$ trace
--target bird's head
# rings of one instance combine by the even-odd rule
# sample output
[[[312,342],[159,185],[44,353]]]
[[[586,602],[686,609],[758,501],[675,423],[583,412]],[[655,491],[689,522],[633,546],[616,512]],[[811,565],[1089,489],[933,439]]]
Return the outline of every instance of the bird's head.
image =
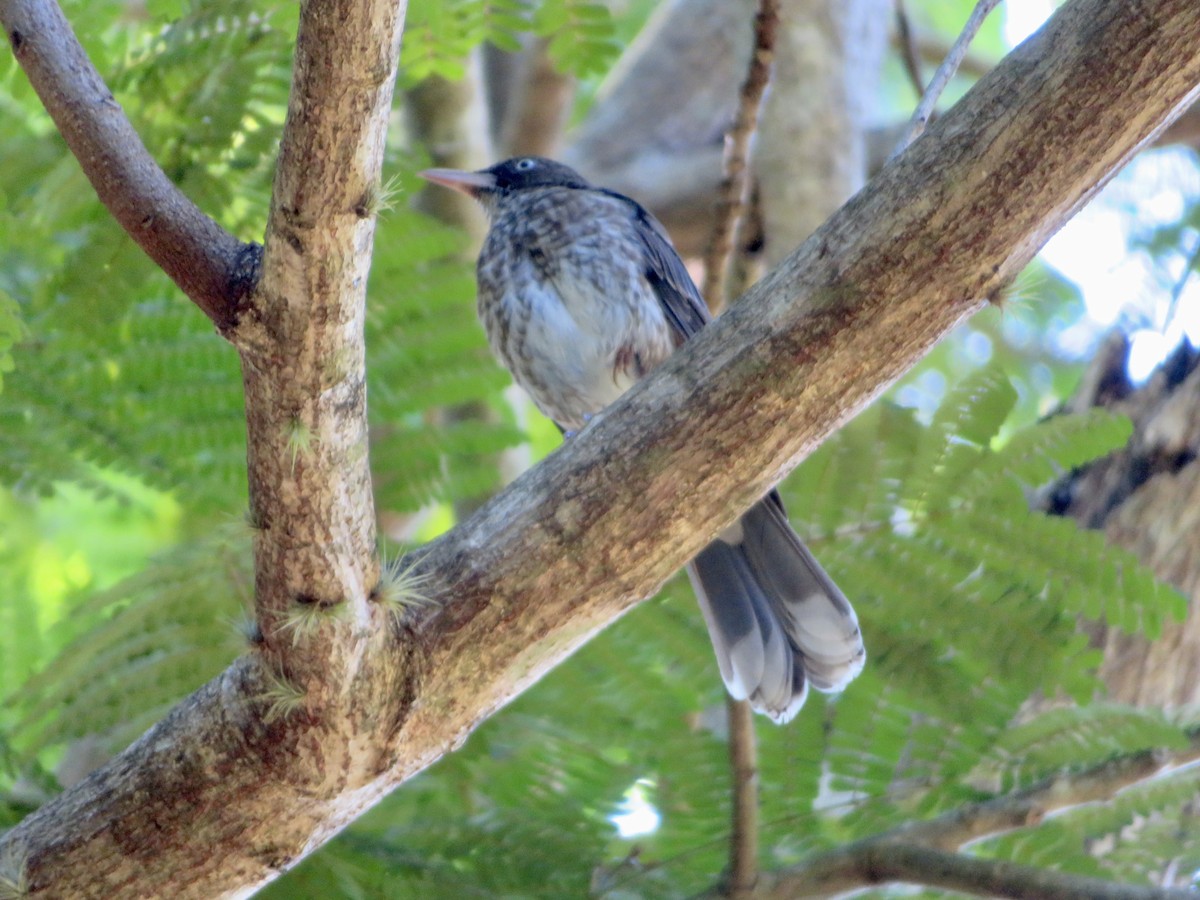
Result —
[[[475,172],[438,168],[421,171],[420,176],[426,180],[458,191],[489,206],[499,197],[529,188],[550,187],[587,188],[591,185],[569,166],[543,157],[526,156],[508,159],[487,168]]]

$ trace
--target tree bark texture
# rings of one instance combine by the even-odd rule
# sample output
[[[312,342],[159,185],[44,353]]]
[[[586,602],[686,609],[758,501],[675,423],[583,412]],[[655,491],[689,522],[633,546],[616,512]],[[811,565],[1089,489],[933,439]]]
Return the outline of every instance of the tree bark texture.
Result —
[[[411,561],[429,604],[388,605],[374,584],[361,397],[361,293],[372,233],[358,200],[369,199],[399,26],[389,8],[344,0],[309,0],[302,13],[296,77],[268,230],[261,286],[235,337],[245,362],[262,641],[117,758],[5,834],[0,855],[20,862],[29,897],[240,896],[297,862],[396,785],[459,745],[471,730],[622,612],[650,593],[841,423],[858,411],[1019,271],[1051,233],[1197,94],[1200,81],[1200,8],[1191,0],[1150,0],[1137,4],[1073,0],[727,313],[557,452]],[[299,612],[316,627],[287,630]]]

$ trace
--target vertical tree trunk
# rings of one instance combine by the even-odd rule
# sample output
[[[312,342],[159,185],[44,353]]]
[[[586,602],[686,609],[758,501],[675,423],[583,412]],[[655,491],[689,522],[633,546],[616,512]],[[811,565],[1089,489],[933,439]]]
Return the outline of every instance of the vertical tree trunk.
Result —
[[[884,57],[891,4],[885,0],[783,0],[770,93],[766,98],[754,159],[754,171],[759,187],[765,259],[769,267],[777,264],[816,229],[842,203],[865,184],[867,169],[866,119]]]

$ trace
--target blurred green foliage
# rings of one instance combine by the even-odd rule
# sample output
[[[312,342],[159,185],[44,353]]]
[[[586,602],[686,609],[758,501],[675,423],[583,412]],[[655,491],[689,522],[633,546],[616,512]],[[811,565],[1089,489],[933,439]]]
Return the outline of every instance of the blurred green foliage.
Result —
[[[1129,423],[1101,413],[1043,418],[1070,391],[1078,369],[1057,350],[1053,336],[1079,313],[1077,291],[1036,266],[1001,304],[986,311],[801,466],[784,491],[797,526],[859,608],[870,656],[866,672],[841,698],[816,697],[790,727],[760,729],[763,865],[776,866],[910,820],[1018,789],[1050,774],[1185,740],[1181,723],[1099,701],[1095,654],[1074,628],[1080,614],[1153,635],[1183,602],[1097,535],[1028,511],[1027,492],[1125,442]],[[0,562],[0,828],[15,822],[58,789],[64,762],[83,750],[112,754],[237,655],[252,584],[246,525],[242,398],[236,355],[118,229],[95,198],[10,56],[0,65]],[[729,790],[721,686],[704,628],[685,583],[678,578],[479,729],[465,746],[407,785],[263,894],[280,897],[678,897],[711,887],[727,861]],[[373,471],[379,508],[419,538],[453,523],[455,503],[482,498],[500,486],[499,452],[529,441],[538,457],[558,440],[551,425],[515,412],[473,317],[473,272],[461,259],[465,237],[399,203],[380,217],[367,316]],[[165,169],[203,209],[244,239],[258,238],[267,211],[276,143],[286,107],[296,5],[259,0],[72,1],[63,6],[108,82]],[[462,75],[467,52],[485,39],[509,47],[528,34],[546,39],[561,68],[587,78],[606,70],[651,5],[633,2],[624,20],[600,3],[560,0],[543,3],[421,0],[410,4],[403,79]],[[1136,880],[1167,855],[1200,866],[1186,812],[1196,775],[1184,773],[1102,808],[1077,811],[983,845],[983,854]],[[415,191],[423,154],[396,134],[386,166],[402,199]],[[1036,693],[1072,696],[1079,704],[1012,725],[1024,700]],[[656,827],[624,838],[614,823],[634,799]],[[957,3],[934,23],[952,36],[969,4]],[[493,413],[464,420],[445,411],[467,402]],[[1100,862],[1086,851],[1102,838],[1117,848]]]

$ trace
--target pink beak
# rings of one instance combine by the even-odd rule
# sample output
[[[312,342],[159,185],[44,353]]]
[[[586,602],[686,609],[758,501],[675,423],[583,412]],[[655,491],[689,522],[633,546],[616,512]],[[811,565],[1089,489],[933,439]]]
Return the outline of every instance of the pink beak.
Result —
[[[495,177],[487,172],[473,172],[443,168],[435,168],[419,172],[419,176],[432,183],[446,187],[477,199],[481,191],[495,186]]]

